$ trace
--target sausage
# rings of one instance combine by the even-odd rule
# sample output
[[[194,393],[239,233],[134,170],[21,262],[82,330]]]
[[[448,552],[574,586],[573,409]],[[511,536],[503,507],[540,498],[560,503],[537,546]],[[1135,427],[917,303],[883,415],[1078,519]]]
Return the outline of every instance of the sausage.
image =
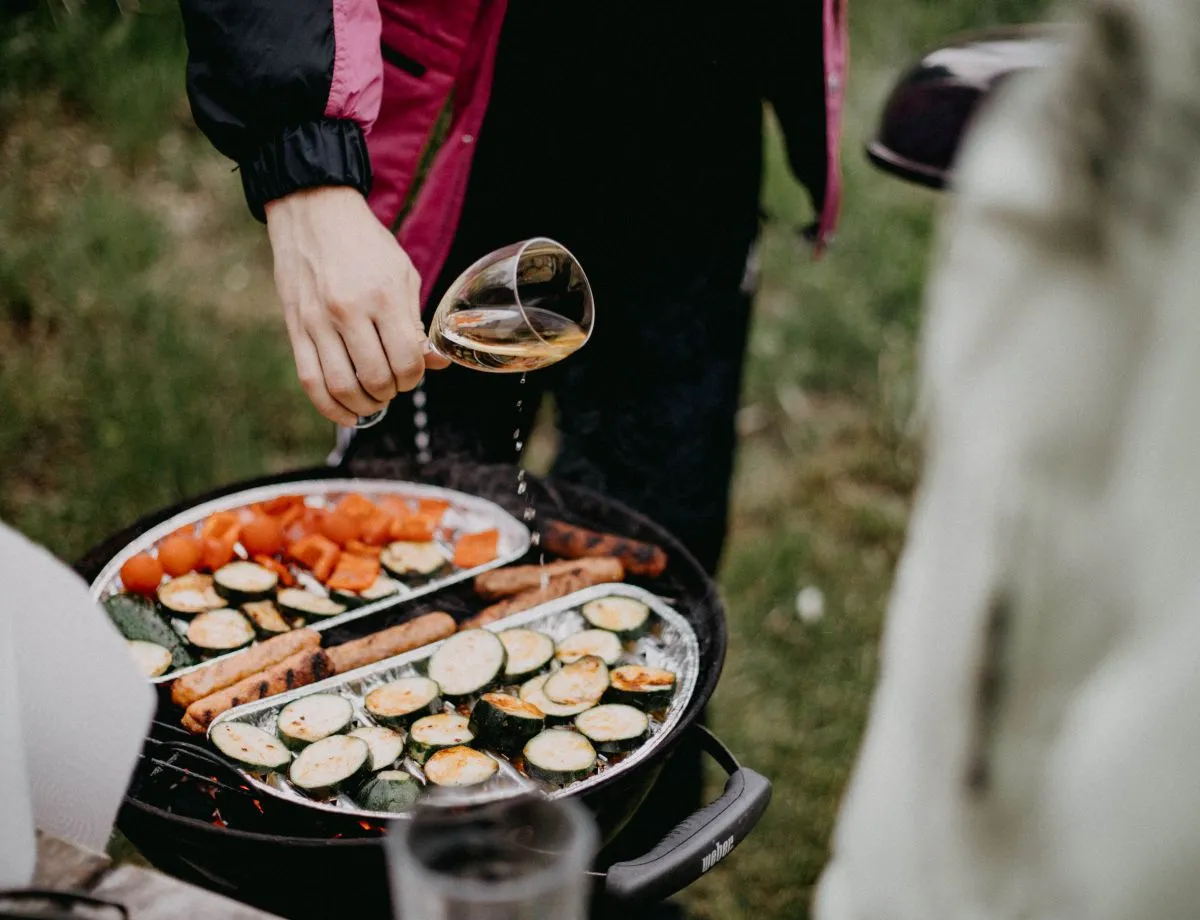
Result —
[[[555,520],[545,520],[541,530],[541,548],[556,555],[572,559],[583,557],[612,556],[620,559],[626,571],[633,574],[653,578],[662,574],[668,564],[668,557],[664,550],[656,545],[614,535],[596,532]]]
[[[182,721],[184,727],[193,733],[204,733],[215,718],[223,712],[240,705],[265,698],[316,682],[334,674],[333,664],[325,650],[319,648],[303,650],[233,685],[195,702],[188,707]]]
[[[476,628],[505,618],[543,603],[597,584],[621,580],[622,572],[620,566],[610,566],[604,571],[587,570],[564,574],[550,578],[545,586],[525,591],[486,608],[462,623],[460,629]]]
[[[456,631],[456,623],[453,617],[444,612],[433,612],[407,622],[329,649],[328,653],[336,671],[341,673],[386,659],[445,638]]]
[[[171,698],[175,704],[185,709],[195,702],[233,685],[303,650],[320,646],[320,635],[313,630],[303,629],[282,634],[257,644],[246,650],[221,659],[205,668],[179,677],[172,683]]]
[[[582,559],[572,559],[541,565],[525,565],[494,570],[480,574],[474,579],[474,587],[477,594],[484,599],[493,600],[518,594],[541,586],[543,579],[579,572],[613,573],[605,580],[620,581],[625,574],[620,560],[612,557],[591,557]]]

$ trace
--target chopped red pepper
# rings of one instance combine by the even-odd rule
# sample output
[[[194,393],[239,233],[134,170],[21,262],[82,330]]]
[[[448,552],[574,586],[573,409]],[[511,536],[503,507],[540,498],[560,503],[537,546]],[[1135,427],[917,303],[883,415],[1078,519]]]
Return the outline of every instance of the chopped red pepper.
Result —
[[[336,544],[319,534],[310,534],[291,544],[288,549],[288,555],[308,568],[323,583],[329,579],[341,554],[341,550]]]
[[[253,561],[276,574],[279,580],[279,584],[284,587],[291,587],[296,584],[296,580],[290,569],[275,557],[260,555],[253,556]]]
[[[326,584],[332,589],[357,592],[367,589],[374,584],[380,573],[380,565],[379,560],[350,553],[343,553],[338,560],[336,567]]]
[[[485,564],[492,561],[496,558],[498,549],[499,530],[494,529],[465,535],[459,539],[456,545],[453,561],[455,566],[468,569]]]

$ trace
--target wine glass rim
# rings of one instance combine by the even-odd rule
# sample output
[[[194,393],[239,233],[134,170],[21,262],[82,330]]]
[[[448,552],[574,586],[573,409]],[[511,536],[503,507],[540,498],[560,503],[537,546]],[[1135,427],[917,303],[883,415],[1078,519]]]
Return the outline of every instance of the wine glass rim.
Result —
[[[524,255],[528,248],[538,243],[547,243],[556,248],[566,255],[578,270],[588,293],[588,297],[592,302],[589,321],[585,330],[584,341],[577,347],[581,348],[590,340],[594,326],[594,299],[591,293],[591,286],[582,263],[564,244],[552,238],[544,236],[534,236],[526,239],[517,244],[518,248],[513,259],[511,285],[516,304],[527,326],[537,339],[546,345],[551,345],[539,333],[536,326],[531,322],[521,298],[517,278],[517,273]]]

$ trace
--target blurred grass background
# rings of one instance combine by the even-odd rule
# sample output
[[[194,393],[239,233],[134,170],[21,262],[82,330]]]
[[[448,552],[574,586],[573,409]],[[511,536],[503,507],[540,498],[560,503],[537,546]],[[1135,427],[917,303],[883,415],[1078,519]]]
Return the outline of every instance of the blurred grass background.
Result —
[[[171,0],[146,0],[122,14],[110,3],[48,0],[0,7],[0,517],[68,560],[139,515],[222,482],[322,461],[332,435],[299,390],[271,283],[270,256],[261,228],[247,216],[231,166],[213,153],[191,124],[182,85],[183,44],[177,9]],[[762,240],[763,285],[751,342],[731,540],[721,580],[731,619],[732,646],[713,710],[716,729],[745,762],[775,780],[775,801],[755,834],[684,898],[704,918],[803,918],[865,717],[888,582],[902,539],[918,462],[909,427],[921,292],[938,198],[870,171],[860,152],[892,79],[926,46],[962,29],[1038,19],[1044,0],[851,0],[852,68],[845,154],[846,197],[840,237],[827,258],[814,265],[793,230],[808,219],[804,193],[787,178],[777,137],[771,129],[764,206],[771,216]],[[808,623],[796,615],[796,593],[806,586],[821,592],[824,616]]]

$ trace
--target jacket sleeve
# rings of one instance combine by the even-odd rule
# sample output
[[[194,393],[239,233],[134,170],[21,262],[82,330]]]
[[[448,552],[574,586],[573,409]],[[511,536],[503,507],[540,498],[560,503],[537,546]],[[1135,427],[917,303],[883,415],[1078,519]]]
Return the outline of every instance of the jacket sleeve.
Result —
[[[378,0],[181,0],[188,54],[187,92],[195,122],[218,150],[238,163],[249,209],[262,222],[266,203],[300,189],[329,185],[351,186],[367,195],[372,181],[365,137],[378,113],[383,90]]]

